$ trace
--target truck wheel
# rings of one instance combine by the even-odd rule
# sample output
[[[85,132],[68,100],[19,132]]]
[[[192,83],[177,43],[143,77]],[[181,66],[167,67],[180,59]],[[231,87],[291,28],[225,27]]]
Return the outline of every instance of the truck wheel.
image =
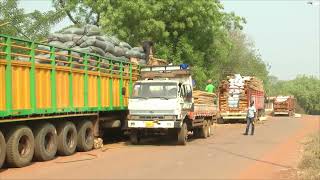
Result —
[[[193,131],[193,136],[196,138],[200,137],[200,129],[198,128],[194,128]]]
[[[58,139],[56,129],[53,125],[49,123],[45,123],[37,127],[34,132],[35,136],[35,151],[34,158],[39,161],[46,161],[51,160],[55,157],[57,150],[58,143]]]
[[[138,130],[131,130],[130,135],[130,140],[131,144],[136,145],[140,143],[140,135]]]
[[[29,165],[33,157],[34,153],[34,137],[32,132],[30,128],[26,126],[18,126],[11,129],[8,134],[7,144],[6,155],[7,164],[11,167],[23,167]]]
[[[75,126],[72,122],[66,121],[68,122],[64,122],[58,125],[57,131],[58,135],[58,148],[57,150],[58,154],[65,156],[70,155],[74,153],[77,145],[77,131]]]
[[[188,134],[187,124],[184,122],[182,125],[181,129],[178,130],[177,139],[177,144],[180,145],[186,145],[187,141],[187,132]]]
[[[208,136],[208,124],[206,120],[204,120],[203,123],[203,125],[200,129],[200,137],[203,138],[207,138]]]
[[[88,121],[83,121],[78,124],[77,127],[78,134],[77,141],[77,149],[78,151],[82,151],[84,152],[92,150],[94,143],[93,127],[93,123],[91,121],[87,120]]]
[[[1,168],[5,160],[6,152],[6,144],[5,139],[1,131],[0,132],[0,168]]]

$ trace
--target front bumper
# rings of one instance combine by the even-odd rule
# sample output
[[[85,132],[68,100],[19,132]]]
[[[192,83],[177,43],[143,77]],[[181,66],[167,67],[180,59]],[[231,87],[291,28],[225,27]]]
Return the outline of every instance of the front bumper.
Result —
[[[246,119],[247,115],[247,113],[232,113],[228,112],[226,113],[222,113],[220,114],[223,119]]]
[[[133,120],[128,120],[128,127],[131,128],[180,128],[182,125],[182,121],[151,121]]]

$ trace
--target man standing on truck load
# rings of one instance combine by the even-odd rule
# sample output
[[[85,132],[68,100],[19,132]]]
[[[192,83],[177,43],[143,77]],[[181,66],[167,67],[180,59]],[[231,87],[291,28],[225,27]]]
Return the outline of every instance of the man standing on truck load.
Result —
[[[248,133],[250,125],[251,125],[251,135],[254,135],[254,120],[256,116],[256,108],[254,106],[254,101],[251,101],[250,106],[248,109],[247,118],[247,123],[246,130],[244,134],[244,135],[248,135]]]
[[[210,78],[208,81],[208,85],[206,86],[205,91],[206,91],[210,93],[214,93],[215,91],[215,87],[212,83],[212,81]]]

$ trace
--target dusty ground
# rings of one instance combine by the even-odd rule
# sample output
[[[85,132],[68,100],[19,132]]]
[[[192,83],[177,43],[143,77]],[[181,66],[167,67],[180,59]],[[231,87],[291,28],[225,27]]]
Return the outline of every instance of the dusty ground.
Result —
[[[207,139],[191,139],[187,146],[175,146],[171,142],[164,139],[156,140],[152,139],[147,141],[142,145],[133,146],[124,142],[107,145],[101,150],[97,150],[86,153],[78,153],[72,156],[66,157],[59,157],[52,161],[46,162],[39,162],[27,167],[18,169],[3,169],[0,174],[0,179],[109,179],[224,179],[294,179],[297,165],[300,156],[301,142],[306,135],[320,130],[320,117],[312,116],[305,116],[301,118],[276,117],[257,125],[255,136],[243,136],[244,124],[215,125],[214,135]]]

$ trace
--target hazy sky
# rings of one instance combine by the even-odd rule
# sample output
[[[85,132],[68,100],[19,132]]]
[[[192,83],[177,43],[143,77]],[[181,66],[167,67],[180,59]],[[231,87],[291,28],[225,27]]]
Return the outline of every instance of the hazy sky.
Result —
[[[246,18],[247,22],[244,30],[252,41],[254,41],[262,56],[263,60],[271,65],[270,73],[281,79],[293,79],[299,74],[315,75],[319,77],[320,73],[320,47],[319,43],[320,39],[320,5],[311,6],[304,0],[293,0],[289,1],[273,0],[264,1],[262,0],[222,0],[226,11],[233,11],[238,15]],[[21,0],[19,5],[29,11],[36,9],[45,11],[51,9],[51,0]],[[57,30],[67,25],[71,22],[66,19],[53,28]]]
[[[261,54],[264,61],[268,62],[271,66],[271,74],[276,76],[281,79],[292,79],[298,74],[319,75],[319,70],[320,66],[319,61],[320,56],[319,47],[320,36],[319,38],[320,9],[319,5],[315,6],[308,5],[306,1],[298,1],[290,0],[292,1],[269,0],[270,1],[254,0],[247,1],[241,0],[226,0],[221,2],[223,2],[226,11],[234,11],[237,15],[245,17],[247,21],[247,23],[244,30],[255,43]]]

